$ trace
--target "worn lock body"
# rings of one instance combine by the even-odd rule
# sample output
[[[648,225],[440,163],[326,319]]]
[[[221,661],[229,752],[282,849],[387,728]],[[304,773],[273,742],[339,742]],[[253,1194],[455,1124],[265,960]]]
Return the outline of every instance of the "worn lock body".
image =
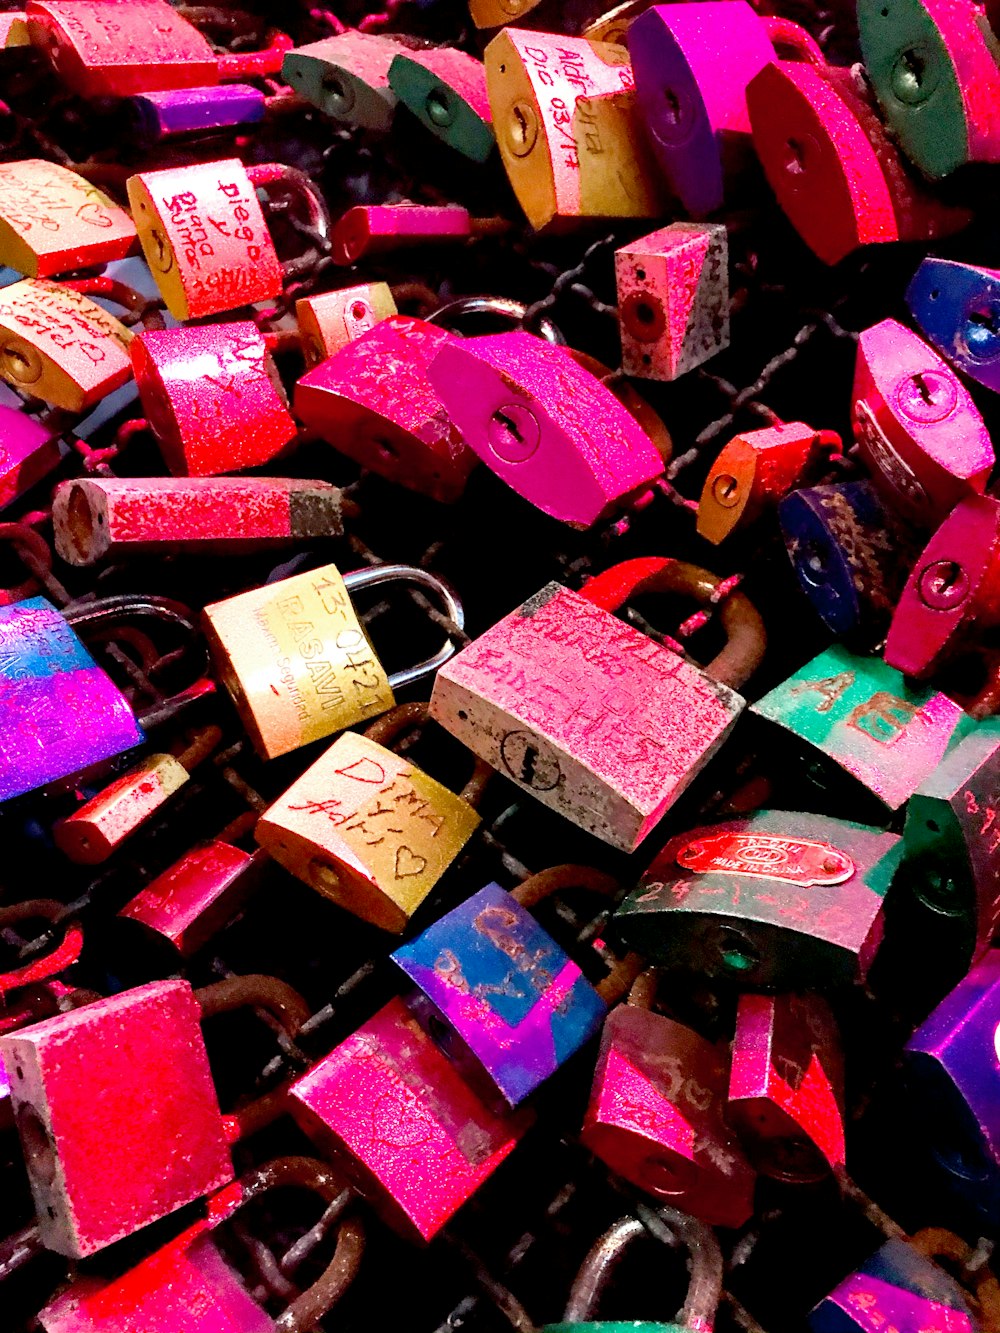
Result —
[[[132,362],[143,408],[159,443],[168,470],[177,476],[211,476],[266,464],[283,451],[296,436],[297,429],[262,334],[251,320],[143,333],[132,342]]]
[[[302,341],[302,351],[309,371],[334,355],[382,320],[398,313],[389,285],[382,282],[360,284],[340,290],[300,299],[296,303],[296,318]]]
[[[484,54],[494,128],[502,160],[519,202],[534,229],[577,218],[639,218],[660,216],[665,200],[659,173],[642,131],[628,54],[622,47],[579,38],[507,28],[491,41]]]
[[[268,854],[296,876],[349,911],[388,930],[400,932],[475,831],[481,819],[466,801],[390,750],[361,734],[344,734],[259,818],[255,837]]]
[[[137,136],[143,144],[152,145],[182,137],[253,126],[264,121],[266,114],[266,98],[264,93],[249,84],[224,84],[220,85],[143,93],[130,99],[129,110],[134,119]]]
[[[738,1002],[726,1113],[752,1162],[762,1174],[793,1182],[817,1180],[845,1163],[844,1063],[837,1023],[826,1001],[814,993],[774,995],[742,994]]]
[[[257,886],[264,859],[260,854],[252,854],[221,840],[213,840],[188,852],[146,886],[120,910],[119,917],[132,921],[166,941],[184,958],[191,957],[240,911]]]
[[[488,1102],[517,1106],[597,1033],[608,1007],[576,965],[518,901],[496,884],[489,884],[391,956],[418,991],[406,1000],[418,1019]]]
[[[347,210],[336,223],[331,236],[331,256],[336,264],[350,266],[373,254],[380,254],[403,247],[467,240],[473,235],[473,219],[466,208],[456,205],[423,205],[405,203],[384,205],[358,205]]]
[[[179,321],[222,313],[278,296],[282,292],[283,270],[276,253],[252,181],[238,158],[143,173],[128,178],[128,197],[145,257],[169,312]]]
[[[476,460],[427,374],[429,366],[440,351],[458,341],[453,335],[437,326],[409,316],[394,316],[382,321],[301,378],[295,389],[295,414],[309,428],[356,462],[395,482],[446,503],[459,499]]]
[[[872,483],[866,480],[805,488],[792,492],[779,504],[778,515],[785,546],[801,589],[817,616],[839,639],[856,643],[875,643],[884,636],[915,552],[886,508]]]
[[[129,348],[133,336],[127,328],[82,293],[51,281],[27,278],[0,290],[0,376],[22,394],[74,413],[81,413],[130,380],[131,372]]]
[[[707,3],[655,6],[636,18],[629,31],[629,45],[638,100],[654,152],[672,190],[687,212],[700,217],[721,207],[732,179],[751,160],[750,123],[745,89],[757,73],[775,60],[774,49],[761,19],[744,0],[711,0]]]
[[[793,738],[804,778],[828,793],[825,800],[858,804],[887,821],[887,811],[899,810],[940,762],[950,744],[974,725],[954,702],[941,693],[906,682],[902,674],[877,657],[864,657],[837,644],[817,657],[750,707],[753,714],[778,725]]]
[[[554,582],[469,645],[437,673],[430,704],[431,715],[472,751],[538,799],[613,846],[630,852],[641,842],[728,735],[745,704],[741,696],[581,596]]]
[[[928,257],[921,262],[907,290],[906,301],[912,315],[924,336],[942,356],[967,377],[995,391],[1000,390],[1000,271],[950,260]]]
[[[188,781],[189,773],[172,755],[163,753],[149,756],[67,817],[54,824],[53,836],[57,846],[73,861],[82,864],[97,864],[105,860],[136,832]]]
[[[752,1214],[755,1175],[723,1118],[728,1067],[719,1050],[697,1033],[668,1017],[627,1004],[616,1006],[605,1020],[591,1095],[581,1136],[582,1143],[620,1176],[648,1194],[663,1199],[713,1225],[740,1227]]]
[[[35,597],[0,608],[0,736],[0,801],[85,771],[140,744],[144,738],[130,706],[117,686],[97,665],[67,622],[45,598]]]
[[[352,606],[342,576],[332,564],[207,605],[203,613],[204,630],[219,674],[234,700],[244,726],[262,757],[273,758],[389,710],[394,701],[388,679]]]
[[[624,506],[663,473],[663,458],[634,416],[597,377],[576,362],[569,351],[526,333],[517,332],[448,342],[428,368],[429,379],[468,447],[515,491],[545,513],[575,527],[586,528]]]
[[[894,667],[917,677],[933,673],[943,661],[969,645],[972,638],[1000,622],[1000,501],[975,494],[959,502],[942,523],[915,562],[894,615],[885,647],[885,660]]]
[[[130,554],[181,551],[237,553],[287,544],[310,538],[342,536],[343,530],[340,490],[323,481],[274,478],[89,478],[62,483],[53,498],[53,522],[56,548],[60,556],[73,565],[90,565],[109,555],[126,557]]]
[[[165,0],[129,0],[128,4],[110,6],[103,0],[27,0],[26,11],[30,43],[44,51],[64,85],[84,98],[123,97],[156,89],[185,88],[218,83],[219,63],[208,41]]]
[[[865,979],[882,940],[884,898],[902,856],[902,840],[895,834],[823,816],[783,811],[757,811],[748,818],[692,830],[668,841],[614,917],[618,937],[653,961],[704,972],[748,990],[787,990],[828,987]]]
[[[865,68],[890,129],[908,159],[932,180],[944,177],[969,162],[1000,162],[1000,49],[981,8],[960,0],[858,0],[858,28]]]
[[[970,214],[937,201],[909,174],[887,136],[875,110],[861,94],[848,70],[827,67],[822,71],[804,63],[776,62],[765,67],[747,86],[747,99],[754,144],[767,178],[791,224],[814,253],[826,264],[834,264],[862,245],[900,241],[927,241],[951,234],[966,225]]]
[[[385,132],[391,127],[398,98],[389,85],[389,70],[395,56],[405,48],[398,38],[355,31],[349,31],[289,51],[283,58],[282,76],[291,87],[331,119],[345,121],[360,128]]]
[[[302,1128],[348,1172],[356,1186],[388,1222],[410,1238],[430,1240],[508,1156],[533,1118],[525,1110],[500,1118],[483,1103],[398,999],[393,1000],[292,1086],[289,1107]]]
[[[704,363],[730,344],[728,256],[728,232],[723,224],[674,223],[615,251],[616,280],[624,369],[627,374],[659,380],[672,380]]]
[[[894,1239],[887,1242],[867,1263],[836,1286],[808,1315],[808,1325],[813,1333],[878,1333],[888,1327],[919,1330],[923,1333],[972,1333],[976,1326],[962,1288],[945,1270],[920,1254],[903,1240]]]
[[[495,145],[484,64],[464,51],[445,48],[429,48],[395,55],[389,70],[389,84],[398,99],[435,136],[473,161],[482,163],[488,159]]]
[[[230,1181],[233,1174],[226,1134],[200,1031],[200,1009],[187,981],[176,980],[155,982],[47,1020],[0,1039],[0,1053],[8,1070],[15,1118],[23,1147],[44,1246],[74,1259],[87,1256]]]
[[[863,331],[859,340],[853,393],[852,424],[861,455],[888,504],[917,525],[929,529],[946,516],[965,495],[983,493],[995,460],[993,446],[978,408],[951,368],[916,334],[894,320],[886,320]]]
[[[819,435],[812,427],[800,422],[786,423],[780,422],[766,428],[737,435],[724,446],[708,473],[698,504],[697,532],[717,545],[734,531],[754,523],[767,508],[775,506],[802,478],[818,455]]]
[[[66,447],[61,442],[59,434],[24,410],[0,403],[0,508],[14,502],[51,473],[61,463]]]
[[[132,218],[86,179],[58,164],[38,159],[0,164],[0,263],[32,278],[45,278],[76,269],[123,259],[138,249],[138,240]]]

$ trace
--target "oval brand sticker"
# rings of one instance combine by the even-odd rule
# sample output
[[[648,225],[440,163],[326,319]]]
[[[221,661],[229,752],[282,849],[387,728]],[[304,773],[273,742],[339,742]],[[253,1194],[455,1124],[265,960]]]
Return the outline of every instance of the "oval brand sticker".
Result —
[[[803,886],[829,886],[846,882],[855,872],[855,865],[848,855],[826,842],[766,834],[754,834],[727,831],[695,837],[679,849],[676,858],[678,864],[696,873],[724,873],[783,880]]]

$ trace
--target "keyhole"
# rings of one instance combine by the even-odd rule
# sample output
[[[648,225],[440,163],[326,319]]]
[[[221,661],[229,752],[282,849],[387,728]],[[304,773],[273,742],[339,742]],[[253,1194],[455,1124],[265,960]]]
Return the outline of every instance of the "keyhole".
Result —
[[[518,463],[530,458],[537,450],[541,437],[540,427],[533,413],[525,406],[518,404],[509,404],[497,408],[491,416],[488,427],[489,443],[494,453],[505,462]]]
[[[506,142],[511,152],[518,157],[523,157],[530,153],[534,146],[538,135],[538,124],[536,114],[530,103],[522,100],[513,104],[506,125]]]
[[[969,592],[969,582],[965,570],[956,560],[940,560],[932,563],[923,570],[919,580],[919,594],[924,603],[933,609],[945,610],[958,606]]]
[[[806,549],[805,556],[800,565],[804,578],[814,586],[826,582],[828,576],[826,552],[814,543],[810,543]]]
[[[434,89],[426,97],[425,105],[428,117],[436,126],[448,126],[454,117],[451,101],[441,89]],[[524,127],[525,133],[527,128],[526,123]]]
[[[923,101],[933,89],[927,77],[927,62],[925,56],[917,50],[911,48],[903,52],[898,59],[893,70],[892,79],[892,90],[896,98],[905,103],[914,104]]]
[[[537,748],[529,745],[525,749],[522,761],[520,777],[521,781],[530,786],[534,780],[535,774],[535,769],[539,754]]]
[[[656,313],[651,305],[644,301],[640,301],[634,307],[634,314],[639,323],[647,326],[653,324],[656,318]]]
[[[927,381],[926,377],[921,374],[916,374],[913,379],[914,386],[923,402],[930,406],[934,406],[936,402],[935,393],[935,386]]]
[[[729,474],[721,474],[714,479],[712,487],[712,494],[717,503],[725,507],[732,507],[737,501],[739,489],[739,484],[736,478]]]
[[[786,148],[785,170],[790,174],[797,175],[803,174],[805,170],[805,149],[801,142],[793,138],[787,141]]]
[[[673,127],[677,127],[680,123],[682,118],[682,106],[679,98],[672,89],[668,88],[664,90],[664,116],[667,123]]]
[[[990,311],[984,312],[976,311],[969,314],[969,322],[987,330],[994,335],[1000,334],[1000,319],[995,312]],[[932,298],[936,296],[936,293],[932,293]]]

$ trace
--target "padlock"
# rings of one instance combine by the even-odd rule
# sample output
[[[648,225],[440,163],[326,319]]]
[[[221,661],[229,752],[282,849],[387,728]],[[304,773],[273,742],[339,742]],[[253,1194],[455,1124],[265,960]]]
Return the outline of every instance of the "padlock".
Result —
[[[483,63],[466,52],[449,48],[429,48],[398,53],[389,68],[389,86],[402,104],[434,135],[466,157],[481,163],[488,159],[496,143],[494,134]]]
[[[105,0],[26,0],[27,31],[32,45],[44,52],[63,86],[85,98],[120,98],[147,91],[212,85],[222,78],[238,79],[277,72],[290,41],[279,37],[268,51],[216,54],[207,39],[166,0],[128,0],[127,6],[109,7]]]
[[[508,1157],[534,1118],[526,1109],[502,1117],[489,1110],[398,998],[392,1000],[306,1073],[290,1088],[289,1109],[302,1128],[347,1174],[384,1220],[411,1239],[430,1240]]]
[[[398,313],[391,289],[384,281],[359,284],[339,290],[299,299],[296,303],[296,319],[307,370],[312,370],[323,361],[334,355],[378,323]]]
[[[699,971],[749,991],[820,989],[865,979],[881,943],[884,925],[884,899],[903,854],[902,838],[878,829],[824,816],[784,810],[758,810],[748,817],[692,830],[673,837],[649,866],[636,889],[625,899],[614,916],[615,936],[656,963]]]
[[[37,158],[0,164],[0,263],[31,278],[41,278],[118,260],[138,251],[138,240],[131,216],[83,177],[58,164]]]
[[[973,1318],[966,1295],[956,1280],[904,1239],[891,1238],[863,1265],[839,1283],[808,1315],[808,1326],[815,1333],[880,1333],[884,1329],[918,1330],[922,1333],[974,1333],[981,1326]]]
[[[279,296],[285,277],[294,273],[298,260],[279,261],[256,191],[282,191],[307,206],[310,225],[327,236],[330,223],[324,198],[310,178],[293,168],[268,163],[246,167],[236,158],[141,173],[130,177],[127,183],[129,201],[144,254],[170,314],[180,321],[214,315]]]
[[[650,976],[640,976],[626,1003],[615,1006],[605,1020],[581,1142],[617,1175],[658,1200],[667,1199],[710,1224],[737,1227],[747,1221],[753,1209],[755,1174],[725,1119],[728,1061],[719,1048],[690,1028],[650,1008]]]
[[[908,158],[930,179],[942,178],[970,162],[1000,162],[1000,77],[997,42],[980,5],[963,0],[857,0],[858,31],[865,69],[892,135]]]
[[[480,822],[476,808],[490,770],[481,762],[459,796],[392,751],[391,744],[404,729],[427,720],[427,705],[410,703],[383,715],[363,735],[347,731],[259,817],[256,840],[279,864],[348,911],[387,930],[400,933],[474,833]]]
[[[145,92],[128,99],[127,108],[133,122],[135,138],[144,148],[185,137],[233,129],[245,130],[261,124],[266,119],[269,108],[282,99],[269,97],[251,84],[233,84]]]
[[[91,656],[69,622],[43,597],[35,597],[0,607],[0,758],[0,802],[85,771],[124,753],[143,742],[143,734],[124,695]]]
[[[771,995],[745,993],[739,997],[732,1051],[726,1114],[751,1161],[762,1174],[789,1182],[817,1181],[845,1164],[845,1114],[844,1059],[837,1022],[827,1002],[814,992]]]
[[[900,809],[942,759],[949,744],[961,738],[974,724],[950,698],[929,688],[907,683],[902,674],[878,658],[859,655],[838,644],[823,652],[751,706],[751,713],[775,724],[790,737],[796,782],[804,781],[820,790],[825,808],[848,806],[888,823],[889,813]],[[773,731],[769,735],[772,746],[778,741]]]
[[[924,529],[935,527],[965,495],[983,493],[995,460],[994,449],[980,413],[956,375],[919,336],[894,320],[885,320],[860,333],[853,390],[852,424],[862,459],[870,469],[872,479],[894,509]]]
[[[79,566],[91,565],[106,557],[125,558],[135,554],[170,554],[176,551],[241,554],[321,537],[343,536],[342,491],[324,481],[261,477],[237,478],[92,478],[62,482],[53,494],[53,526],[57,553],[68,563]]]
[[[245,1205],[274,1189],[294,1187],[315,1192],[327,1208],[339,1204],[344,1192],[339,1178],[319,1161],[300,1156],[275,1159],[256,1169],[207,1200],[205,1214],[136,1265],[115,1277],[78,1276],[42,1308],[37,1320],[45,1333],[122,1333],[134,1329],[152,1333],[307,1333],[338,1302],[357,1274],[365,1244],[360,1220],[350,1217],[338,1222],[334,1257],[318,1279],[295,1299],[276,1321],[247,1289],[242,1278],[212,1238],[212,1233]]]
[[[119,918],[132,922],[167,944],[181,958],[191,958],[226,924],[238,914],[258,886],[266,857],[262,852],[247,852],[220,837],[193,848],[138,892],[118,913]]]
[[[347,210],[335,224],[330,239],[330,255],[337,265],[350,266],[367,257],[407,247],[469,240],[478,235],[506,230],[508,225],[503,219],[476,219],[463,207],[456,205],[424,205],[401,203],[389,205],[358,205]]]
[[[232,977],[196,992],[183,980],[155,981],[0,1037],[0,1051],[10,1080],[12,1101],[44,1246],[74,1259],[91,1254],[233,1180],[230,1144],[241,1135],[262,1127],[286,1109],[280,1088],[225,1118],[220,1110],[200,1027],[202,1018],[248,1005],[265,1006],[291,1037],[310,1013],[302,997],[285,984],[269,977]]]
[[[995,391],[1000,389],[1000,337],[1000,270],[927,256],[921,263],[907,289],[906,302],[921,332],[940,354],[967,377]]]
[[[765,66],[749,83],[746,94],[754,145],[766,176],[785,214],[806,245],[824,262],[833,265],[861,246],[874,243],[935,240],[959,230],[969,222],[970,213],[937,200],[907,171],[872,106],[849,70],[827,66],[821,69],[802,63],[779,62]]]
[[[530,877],[510,893],[492,882],[391,955],[417,991],[405,999],[419,1021],[489,1104],[518,1106],[597,1033],[610,1005],[624,994],[633,960],[622,961],[598,987],[592,986],[572,959],[531,915],[530,908],[561,888],[580,887],[613,897],[620,886],[608,876],[581,866],[560,866]]]
[[[885,662],[917,678],[931,675],[949,658],[974,644],[977,638],[1000,622],[1000,502],[988,496],[972,495],[960,501],[941,524],[915,562],[893,616],[885,646]]]
[[[724,741],[746,703],[735,691],[757,668],[765,647],[764,629],[756,610],[742,594],[733,593],[720,604],[722,626],[730,637],[723,652],[703,670],[615,618],[612,613],[633,594],[673,591],[711,605],[720,582],[706,571],[669,559],[627,561],[589,582],[580,594],[553,582],[463,650],[436,675],[429,712],[468,747],[520,787],[612,846],[632,852]]]
[[[129,348],[133,336],[130,330],[84,294],[65,285],[29,277],[0,290],[0,377],[25,395],[74,413],[82,413],[128,381],[132,373]]]
[[[644,493],[663,472],[664,462],[653,441],[625,405],[567,349],[522,331],[447,342],[429,366],[428,377],[467,446],[515,491],[545,513],[575,527],[587,528]]]
[[[43,421],[21,409],[0,403],[0,509],[21,497],[58,467],[68,448],[61,443],[60,434]]]
[[[730,344],[729,308],[728,233],[724,224],[706,225],[677,222],[630,243],[614,253],[624,373],[650,379],[671,381],[704,363]],[[724,0],[729,6],[738,0]]]
[[[1000,731],[1000,719],[988,716],[954,746],[924,780],[907,805],[904,833],[905,859],[900,881],[936,915],[957,920],[961,930],[967,966],[978,961],[989,947],[1000,921]]]
[[[721,1296],[723,1262],[718,1240],[707,1225],[663,1203],[651,1219],[659,1224],[654,1232],[651,1223],[628,1215],[614,1223],[598,1240],[587,1255],[574,1283],[561,1322],[542,1326],[541,1333],[711,1333]],[[689,1283],[686,1298],[673,1322],[596,1320],[602,1292],[624,1252],[639,1239],[650,1234],[673,1245],[680,1243],[688,1252]]]
[[[476,29],[495,28],[517,22],[537,8],[542,0],[469,0],[469,12]]]
[[[263,335],[251,320],[141,333],[132,343],[132,364],[143,408],[163,454],[168,470],[176,476],[211,476],[268,464],[294,441],[298,431]]]
[[[441,580],[424,570],[404,565],[385,565],[350,572],[344,577],[332,563],[237,595],[204,608],[202,625],[221,679],[232,696],[244,726],[261,757],[274,758],[387,711],[395,703],[393,690],[418,682],[439,669],[456,651],[449,637],[437,654],[420,664],[387,676],[348,597],[351,591],[392,582],[410,583],[429,590],[440,599],[447,617],[460,631],[465,621],[460,603]]]
[[[778,421],[768,427],[735,435],[722,449],[708,473],[698,502],[697,532],[712,543],[719,544],[735,530],[752,524],[796,485],[815,462],[821,448],[840,438],[829,432],[820,432],[801,422],[787,423]]]
[[[307,427],[350,458],[390,480],[445,503],[460,498],[477,457],[466,445],[428,376],[428,368],[440,350],[457,342],[455,336],[434,324],[405,315],[395,315],[381,321],[297,381],[294,400],[295,414]]]
[[[520,205],[535,229],[576,218],[644,218],[662,216],[666,200],[657,168],[642,133],[628,53],[622,48],[581,38],[506,28],[491,41],[485,52],[488,91],[495,132],[503,163]]]
[[[858,645],[869,645],[882,641],[916,552],[913,541],[884,504],[877,490],[868,479],[793,490],[778,506],[778,515],[785,546],[801,590],[818,617],[839,639]]]
[[[30,38],[28,33],[26,15],[24,11],[6,11],[0,18],[0,49],[4,49],[30,45]]]
[[[69,859],[79,864],[91,865],[103,862],[161,811],[166,803],[187,783],[192,770],[206,759],[221,742],[222,732],[217,726],[203,727],[179,754],[161,753],[152,755],[118,778],[68,816],[53,823],[52,834],[56,845]]]
[[[386,132],[392,125],[397,99],[389,84],[389,70],[395,56],[407,48],[398,36],[355,31],[347,31],[292,50],[285,55],[282,67],[282,77],[297,92],[327,116],[367,130]]]

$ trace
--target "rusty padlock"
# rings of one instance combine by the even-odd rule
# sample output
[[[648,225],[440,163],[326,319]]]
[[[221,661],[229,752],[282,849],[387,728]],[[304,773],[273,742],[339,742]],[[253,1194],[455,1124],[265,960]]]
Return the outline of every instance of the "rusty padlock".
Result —
[[[647,592],[675,592],[712,606],[721,582],[703,569],[666,559],[626,561],[587,583],[579,594],[554,582],[470,644],[436,674],[430,713],[467,746],[527,792],[617,848],[633,851],[723,742],[746,704],[736,690],[758,666],[765,648],[764,628],[755,608],[740,592],[721,600],[720,618],[729,638],[725,649],[703,670],[620,621],[612,614],[632,596]]]
[[[42,278],[121,259],[138,250],[138,240],[132,218],[86,179],[63,166],[38,158],[0,164],[0,263],[28,277]]]

